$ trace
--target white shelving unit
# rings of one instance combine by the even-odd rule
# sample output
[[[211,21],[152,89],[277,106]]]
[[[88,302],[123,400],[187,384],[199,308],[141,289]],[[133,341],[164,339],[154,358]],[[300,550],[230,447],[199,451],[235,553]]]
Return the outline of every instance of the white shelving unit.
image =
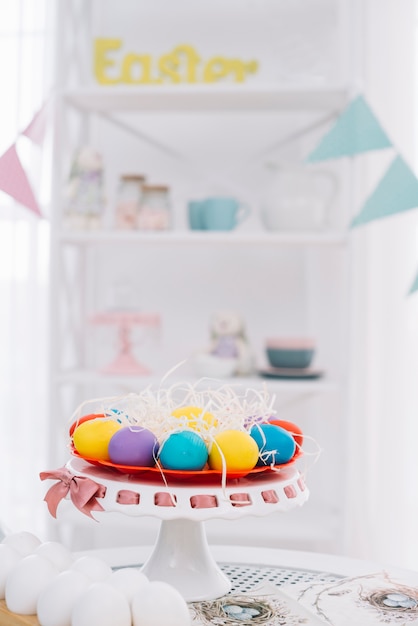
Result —
[[[290,392],[298,395],[322,393],[333,393],[338,392],[339,386],[337,382],[323,378],[316,380],[297,380],[273,379],[251,376],[239,377],[223,378],[222,383],[247,387],[255,386],[260,387],[264,384],[273,392]],[[125,376],[105,375],[95,371],[89,370],[70,370],[59,373],[54,379],[56,384],[103,384],[103,382],[109,385],[130,388],[133,390],[150,386],[155,387],[160,383],[160,378],[149,376],[144,376],[138,381],[138,377],[130,376]],[[177,382],[175,377],[170,379],[172,383]],[[182,379],[178,378],[179,383]],[[210,381],[206,384],[210,385]]]
[[[191,245],[195,244],[211,246],[221,244],[237,246],[252,245],[303,246],[345,246],[348,242],[348,236],[344,233],[282,232],[278,233],[260,232],[223,232],[185,231],[149,232],[145,233],[110,230],[106,231],[102,230],[97,232],[62,232],[56,235],[63,244],[84,245],[99,245],[112,243],[141,245]]]
[[[189,111],[198,112],[231,112],[248,111],[253,112],[306,110],[331,112],[340,110],[347,101],[347,89],[343,85],[332,88],[308,87],[290,88],[273,85],[254,86],[228,85],[202,85],[195,86],[186,85],[176,86],[146,86],[126,88],[118,86],[112,87],[110,92],[108,88],[94,87],[64,91],[64,99],[72,105],[86,112],[105,112],[112,113],[116,111],[153,112],[185,112]]]
[[[319,112],[325,120],[339,113],[348,101],[349,93],[347,86],[320,87],[313,85],[291,87],[274,84],[248,86],[220,85],[137,87],[99,87],[84,85],[69,88],[62,80],[68,73],[60,66],[61,91],[58,97],[56,127],[56,170],[54,180],[54,205],[57,210],[52,224],[51,327],[51,463],[57,466],[65,461],[68,419],[77,402],[101,395],[112,395],[117,388],[124,392],[155,383],[168,370],[164,364],[152,377],[139,378],[105,375],[89,365],[89,345],[94,340],[88,320],[97,303],[97,295],[110,278],[111,271],[102,266],[107,254],[110,269],[114,259],[127,254],[140,273],[145,294],[155,293],[164,279],[162,269],[152,265],[157,257],[166,256],[169,269],[180,258],[177,278],[181,297],[186,298],[182,281],[211,290],[215,303],[217,291],[226,292],[216,258],[224,262],[228,254],[237,254],[244,268],[251,258],[248,274],[248,291],[263,294],[266,280],[273,281],[279,273],[277,295],[269,293],[264,324],[271,327],[274,302],[292,318],[292,289],[281,295],[280,276],[293,273],[292,264],[296,266],[293,280],[302,282],[297,291],[307,293],[301,305],[295,302],[294,318],[309,318],[308,329],[321,325],[323,334],[331,333],[323,354],[326,376],[317,380],[271,380],[257,376],[226,381],[259,388],[264,384],[278,397],[278,407],[300,407],[302,425],[310,432],[310,425],[320,425],[312,431],[320,438],[325,433],[332,453],[323,470],[311,478],[320,486],[310,485],[312,498],[322,491],[328,494],[325,504],[315,501],[306,505],[306,518],[301,510],[295,526],[290,516],[280,520],[280,540],[277,546],[286,547],[287,540],[294,546],[300,545],[330,551],[338,548],[344,512],[341,495],[335,492],[343,477],[329,474],[329,465],[339,457],[336,440],[343,438],[345,405],[348,382],[345,378],[348,336],[348,320],[345,313],[348,303],[348,269],[350,250],[346,230],[337,227],[323,232],[267,232],[259,228],[226,232],[191,232],[180,226],[169,232],[149,233],[117,231],[107,226],[98,231],[80,232],[64,230],[61,217],[62,193],[72,136],[68,142],[67,115],[76,120],[74,134],[77,139],[90,136],[95,120],[116,121],[113,131],[117,130],[121,115],[176,114],[230,115],[243,113],[255,116],[270,113]],[[171,326],[167,325],[167,335],[174,330],[181,317],[181,308],[174,310]],[[127,132],[133,120],[129,117],[129,122],[123,121],[122,133]],[[264,269],[269,264],[269,271],[258,274],[257,258]],[[233,270],[225,272],[224,283],[234,278]],[[154,270],[157,276],[155,290],[149,281]],[[239,302],[250,303],[250,295],[243,294]],[[202,294],[203,305],[194,317],[201,315],[207,302]],[[266,542],[274,533],[271,527],[265,531]],[[242,288],[242,278],[237,276],[235,290]],[[323,479],[332,481],[328,490],[323,488]],[[253,532],[257,522],[253,520],[248,528]],[[219,543],[220,529],[213,530]],[[289,416],[299,423],[297,412]],[[208,258],[213,265],[213,275],[208,267]],[[61,15],[61,33],[66,29]],[[187,322],[181,329],[181,333],[187,333]],[[283,253],[287,267],[282,269]],[[327,368],[327,357],[334,363]],[[258,314],[253,306],[253,318]]]

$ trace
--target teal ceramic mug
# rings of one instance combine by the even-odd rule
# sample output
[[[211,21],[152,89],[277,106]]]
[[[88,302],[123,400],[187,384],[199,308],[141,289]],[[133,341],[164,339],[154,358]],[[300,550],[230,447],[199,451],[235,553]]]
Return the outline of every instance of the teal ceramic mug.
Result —
[[[189,225],[192,230],[203,230],[205,229],[203,221],[204,205],[204,200],[192,200],[188,202],[188,213]]]
[[[234,229],[240,223],[249,215],[250,211],[248,207],[232,197],[210,197],[203,201],[202,216],[202,222],[204,230],[219,231],[226,231]]]

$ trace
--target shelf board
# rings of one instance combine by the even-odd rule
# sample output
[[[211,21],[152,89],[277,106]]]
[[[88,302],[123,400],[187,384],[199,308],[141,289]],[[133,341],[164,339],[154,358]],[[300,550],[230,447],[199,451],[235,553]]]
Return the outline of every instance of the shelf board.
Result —
[[[261,389],[264,383],[267,389],[273,392],[293,392],[299,394],[323,393],[334,392],[338,389],[338,384],[334,381],[324,378],[308,380],[290,380],[265,378],[261,376],[252,376],[250,377],[238,377],[226,378],[211,381],[217,385],[224,384],[233,386],[237,385],[248,388]],[[152,376],[119,376],[103,374],[97,371],[85,370],[69,370],[56,375],[55,382],[59,384],[80,384],[84,385],[99,384],[119,385],[125,387],[129,387],[131,391],[138,392],[148,386],[157,386],[160,382],[162,377]],[[185,379],[170,377],[167,385],[183,382]],[[211,379],[205,379],[205,385],[210,386]],[[196,382],[199,380],[188,377],[189,382]]]
[[[339,86],[334,88],[310,86],[290,87],[282,88],[276,85],[219,85],[190,85],[172,86],[168,85],[152,86],[117,86],[105,87],[95,86],[64,91],[64,99],[70,104],[82,110],[92,112],[132,111],[151,112],[167,111],[178,112],[188,112],[267,111],[341,110],[348,102],[348,89]]]
[[[334,232],[267,232],[211,231],[176,231],[154,232],[124,231],[108,230],[81,232],[60,231],[59,238],[61,242],[76,245],[98,245],[111,243],[151,244],[221,244],[245,245],[250,244],[293,245],[341,246],[346,244],[348,240],[348,233]]]

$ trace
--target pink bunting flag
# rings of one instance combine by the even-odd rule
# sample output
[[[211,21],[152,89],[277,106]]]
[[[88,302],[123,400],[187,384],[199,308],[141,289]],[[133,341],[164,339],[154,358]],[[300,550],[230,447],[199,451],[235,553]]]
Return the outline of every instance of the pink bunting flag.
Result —
[[[42,216],[39,206],[33,192],[26,174],[22,166],[18,156],[15,143],[4,154],[0,156],[0,190],[11,196],[15,200],[19,203],[28,208],[41,218]]]
[[[40,146],[42,145],[45,137],[47,125],[49,121],[50,111],[49,101],[47,101],[34,116],[28,125],[21,133],[23,135],[27,137],[36,144]]]

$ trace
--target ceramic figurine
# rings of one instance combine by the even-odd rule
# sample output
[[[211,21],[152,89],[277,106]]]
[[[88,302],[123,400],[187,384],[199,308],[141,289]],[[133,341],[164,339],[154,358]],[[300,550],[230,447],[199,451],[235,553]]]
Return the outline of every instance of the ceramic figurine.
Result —
[[[246,335],[244,322],[239,314],[233,311],[218,311],[212,315],[210,322],[211,342],[210,353],[220,358],[232,358],[236,359],[236,366],[235,373],[241,375],[250,374],[253,370],[253,356]]]

